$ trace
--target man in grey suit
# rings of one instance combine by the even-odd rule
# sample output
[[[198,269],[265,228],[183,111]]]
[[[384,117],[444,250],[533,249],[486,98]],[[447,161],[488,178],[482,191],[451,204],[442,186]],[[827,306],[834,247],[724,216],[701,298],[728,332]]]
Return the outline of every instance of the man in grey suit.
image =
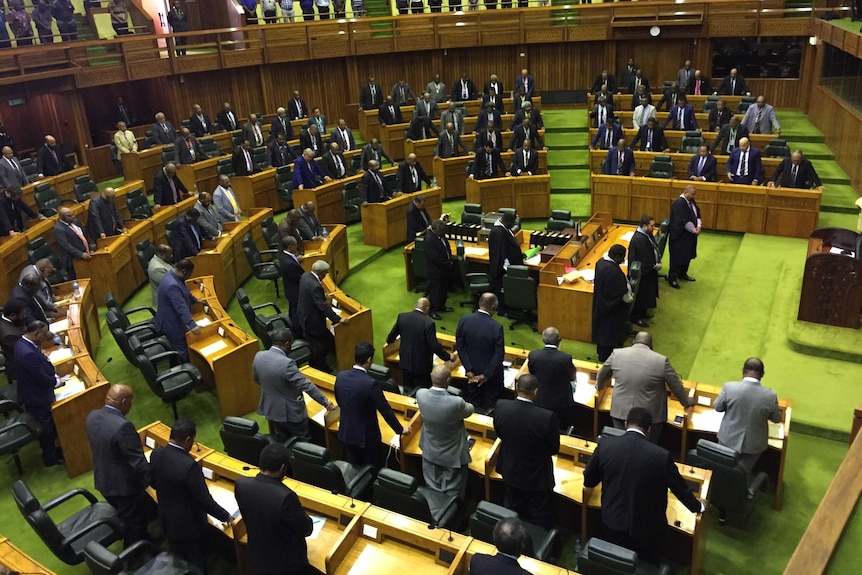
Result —
[[[303,392],[325,407],[328,412],[337,408],[311,381],[300,372],[295,362],[288,355],[294,340],[292,332],[288,329],[279,329],[272,333],[272,346],[267,350],[257,352],[253,361],[253,371],[254,379],[261,387],[261,396],[257,413],[267,418],[277,433],[295,437],[300,441],[310,441],[311,437],[308,427],[308,417]]]
[[[439,114],[439,109],[436,101],[432,99],[430,92],[425,91],[422,96],[416,103],[414,109],[413,117],[427,117],[433,119],[435,114]]]
[[[0,185],[11,190],[19,190],[28,184],[27,178],[19,161],[14,155],[12,148],[8,146],[3,146],[2,151],[3,158],[0,161]]]
[[[666,357],[653,351],[652,336],[647,332],[640,332],[635,335],[632,347],[615,349],[599,371],[597,378],[597,389],[600,390],[609,385],[612,375],[615,379],[610,415],[616,428],[625,430],[625,420],[632,407],[641,407],[648,410],[652,418],[649,440],[658,444],[667,415],[667,398],[666,387],[670,389],[679,402],[687,409],[694,405],[694,401],[689,398],[678,375]]]
[[[439,104],[445,102],[448,97],[448,94],[445,83],[442,82],[439,74],[436,74],[433,80],[426,85],[426,90],[434,101]]]
[[[156,254],[150,259],[147,270],[147,273],[151,289],[151,299],[153,308],[157,308],[158,304],[158,289],[162,279],[166,273],[172,269],[173,265],[173,250],[169,245],[161,244],[156,247]]]
[[[199,212],[198,226],[204,229],[211,237],[217,237],[221,233],[223,226],[219,218],[217,210],[213,203],[212,195],[208,192],[201,192],[194,207]]]
[[[432,387],[428,389],[422,388],[417,391],[416,398],[423,421],[423,429],[420,441],[422,452],[423,477],[427,486],[436,491],[456,496],[463,500],[466,494],[466,487],[469,463],[471,459],[464,420],[474,412],[474,406],[458,396],[450,395],[447,390],[451,376],[451,364],[436,365],[431,372]]]
[[[464,133],[465,129],[464,119],[462,113],[458,110],[456,108],[455,102],[450,101],[446,110],[440,114],[441,126],[446,126],[450,123],[453,124],[455,133],[460,134]]]
[[[170,122],[166,122],[165,113],[159,112],[155,115],[155,122],[151,128],[151,145],[163,145],[174,144],[177,137],[176,131]]]
[[[763,363],[760,359],[752,357],[747,359],[744,364],[742,381],[725,383],[713,406],[716,412],[725,412],[718,433],[718,442],[722,445],[733,449],[739,453],[739,463],[749,472],[753,471],[759,457],[768,448],[768,421],[780,423],[782,416],[775,391],[760,384],[765,371]]]

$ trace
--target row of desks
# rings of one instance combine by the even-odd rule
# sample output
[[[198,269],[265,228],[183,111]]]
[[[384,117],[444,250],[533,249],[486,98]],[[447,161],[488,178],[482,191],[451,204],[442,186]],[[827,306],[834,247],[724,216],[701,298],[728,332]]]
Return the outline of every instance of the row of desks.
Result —
[[[468,178],[467,169],[468,163],[476,157],[471,155],[446,158],[433,158],[433,144],[430,149],[433,160],[433,173],[438,185],[442,188],[445,200],[467,196]],[[536,175],[548,174],[548,167],[547,150],[538,150],[539,166]],[[504,166],[508,169],[514,158],[514,152],[501,152]],[[418,149],[424,147],[431,140],[424,140],[414,142]],[[549,211],[542,215],[536,217],[548,217]]]
[[[633,95],[629,93],[615,93],[613,97],[616,110],[631,110],[631,99]],[[699,96],[686,94],[687,102],[692,105],[695,110],[702,110],[705,102],[709,99],[709,95],[701,95]],[[725,101],[727,108],[735,111],[742,100],[742,96],[736,96],[722,95],[721,98]],[[653,105],[657,105],[660,100],[664,90],[664,87],[655,87],[652,91]],[[591,105],[595,100],[593,94],[588,94],[588,101]]]
[[[635,162],[636,175],[645,176],[649,173],[651,162],[655,160],[657,155],[665,155],[670,157],[674,169],[673,178],[679,180],[689,180],[688,168],[690,160],[698,154],[682,153],[677,152],[664,154],[659,152],[633,151]],[[592,174],[602,174],[602,164],[608,154],[608,150],[589,150],[590,170]],[[768,179],[775,172],[783,158],[770,158],[762,157],[761,160],[764,172],[764,177]],[[726,180],[728,155],[716,154],[716,177],[719,181]]]
[[[435,150],[438,139],[432,138],[421,140],[410,140],[404,142],[404,155],[416,154],[418,161],[424,166],[428,166],[433,164],[435,160]],[[506,151],[511,140],[513,132],[508,130],[501,132],[502,148],[501,152],[505,165],[508,167],[512,160],[511,152]],[[461,134],[462,142],[469,152],[475,152],[474,143],[476,134],[472,132]],[[540,164],[539,173],[546,173],[547,169],[546,152],[542,150],[538,150],[540,154],[539,162]],[[543,129],[537,131],[543,142],[545,137],[545,130]]]
[[[668,143],[668,147],[672,150],[680,150],[683,138],[686,137],[686,131],[666,129],[664,133]],[[767,146],[770,142],[779,137],[773,134],[752,134],[748,136],[752,146],[761,150]],[[716,132],[707,132],[701,133],[705,144],[711,147],[718,135]],[[638,134],[638,130],[626,128],[622,131],[627,142],[631,143]],[[592,142],[598,132],[598,128],[589,128],[589,138],[588,142]]]

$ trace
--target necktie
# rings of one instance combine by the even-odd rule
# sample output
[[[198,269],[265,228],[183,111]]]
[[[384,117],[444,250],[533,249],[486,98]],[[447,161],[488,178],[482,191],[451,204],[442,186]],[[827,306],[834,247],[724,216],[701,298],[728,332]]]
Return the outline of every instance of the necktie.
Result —
[[[490,132],[490,139],[495,148],[496,146],[496,137],[494,132]]]
[[[653,135],[653,131],[649,129],[648,133],[647,144],[647,151],[653,151],[652,146]]]
[[[53,158],[57,164],[58,166],[59,164],[59,162],[58,157],[54,148],[49,148],[50,151]]]
[[[372,84],[370,84],[370,88],[372,99],[372,103],[375,103],[376,101],[376,90],[374,85]]]
[[[411,173],[412,179],[414,186],[418,186],[418,182],[416,169],[413,167],[411,167]]]
[[[383,187],[379,176],[379,173],[375,171],[373,174],[376,183],[378,188],[378,190],[382,190]]]
[[[727,153],[730,154],[733,150],[735,146],[736,134],[736,130],[731,130],[730,129],[729,134],[727,149]]]
[[[166,133],[168,132],[166,124],[162,123],[161,126],[164,132]]]
[[[226,196],[229,201],[233,209],[235,215],[239,215],[240,211],[234,195],[229,188],[224,190]]]
[[[736,95],[735,92],[735,79],[732,79],[731,82],[731,95]]]
[[[490,177],[491,175],[492,177],[492,156],[490,153],[486,153],[486,175]]]
[[[344,173],[343,169],[343,165],[338,155],[334,156],[339,177],[343,177]]]
[[[200,116],[197,116],[202,127],[203,127],[204,131],[206,131],[207,127],[205,119],[202,115],[198,115]]]
[[[610,149],[612,146],[613,130],[606,127],[606,149]]]
[[[195,152],[193,148],[191,140],[186,140],[190,155],[193,160],[195,159]]]
[[[619,152],[618,158],[617,175],[621,175],[622,171],[623,157],[623,153]]]
[[[524,163],[525,169],[528,165],[528,153],[525,149],[524,151]]]
[[[755,125],[753,133],[757,134],[761,133],[761,129],[760,124],[762,116],[762,109],[758,109],[755,120]]]
[[[599,111],[600,109],[599,120],[599,125],[605,125],[606,119],[605,111],[605,107],[604,106],[600,106]]]
[[[236,124],[233,113],[230,110],[227,114],[231,125],[231,130],[235,130],[236,128]]]
[[[700,87],[701,83],[701,80],[697,80],[695,86],[695,95],[701,95]]]
[[[17,165],[12,159],[8,158],[7,157],[7,162],[12,166],[16,173],[20,174],[20,171]]]
[[[525,140],[529,140],[530,139],[530,135],[529,128],[526,128],[525,131]]]
[[[390,116],[393,122],[395,121],[394,107],[393,106],[389,106],[389,110]]]
[[[191,227],[196,240],[196,245],[198,250],[200,250],[201,244],[200,234],[198,229],[196,225],[192,225]]]
[[[257,124],[255,122],[254,126],[255,142],[256,146],[260,146],[262,143],[262,135],[259,128]]]
[[[346,130],[341,130],[342,141],[343,143],[343,147],[345,151],[349,151],[350,149],[350,143]]]
[[[640,78],[636,77],[635,82],[635,86],[636,90],[641,84],[641,82]]]
[[[794,164],[791,171],[792,179],[791,185],[795,187],[796,179],[797,177],[798,165]]]
[[[69,226],[80,240],[84,246],[84,250],[88,255],[90,252],[89,245],[80,227],[74,224],[69,224]]]
[[[302,117],[303,113],[302,105],[300,100],[296,99],[298,100],[295,100],[298,114],[299,117]]]
[[[683,123],[683,119],[684,109],[680,107],[678,109],[678,129],[682,130],[683,129],[684,129]]]
[[[247,150],[243,150],[245,157],[247,165],[248,172],[251,173],[253,172],[253,167],[250,154]]]
[[[286,134],[286,122],[284,118],[279,118],[282,128],[282,133]]]
[[[406,100],[404,89],[403,87],[399,87],[400,100],[401,102],[405,102]]]
[[[742,156],[742,173],[743,177],[748,175],[747,156],[747,151],[743,151]]]
[[[449,153],[454,152],[454,143],[452,135],[447,133],[448,137],[449,145],[449,150],[451,152]]]
[[[697,176],[701,176],[702,175],[702,171],[705,163],[705,158],[701,157],[699,161]]]
[[[462,80],[462,96],[464,100],[468,99],[469,95],[466,82]]]
[[[168,177],[168,181],[172,192],[173,205],[177,203],[177,192],[176,187],[174,181],[172,177]]]
[[[672,93],[672,106],[675,106],[677,102],[677,95],[676,93]]]

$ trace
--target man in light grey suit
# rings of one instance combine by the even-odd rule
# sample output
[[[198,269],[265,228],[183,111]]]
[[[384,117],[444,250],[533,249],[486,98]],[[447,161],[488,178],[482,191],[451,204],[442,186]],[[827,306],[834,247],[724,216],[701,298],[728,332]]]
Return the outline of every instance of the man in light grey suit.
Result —
[[[468,471],[468,465],[471,459],[464,420],[474,412],[474,406],[460,397],[451,395],[446,391],[451,377],[451,366],[449,362],[433,367],[431,374],[432,387],[428,389],[419,389],[415,395],[423,420],[420,447],[422,451],[423,476],[428,487],[436,491],[456,496],[463,500],[466,494],[466,486]]]
[[[206,192],[201,192],[194,207],[199,212],[198,226],[204,228],[207,233],[213,237],[217,237],[221,232],[223,227],[215,207],[213,204],[213,199],[210,193]]]
[[[308,417],[303,392],[325,407],[328,412],[336,408],[317,387],[300,372],[294,360],[287,355],[294,341],[293,335],[289,329],[278,329],[272,333],[272,348],[256,353],[253,363],[254,380],[261,386],[261,396],[257,413],[267,418],[277,433],[295,437],[300,441],[311,441],[308,427]]]
[[[422,96],[416,103],[414,109],[413,117],[428,117],[433,119],[436,114],[439,114],[439,109],[436,101],[432,100],[430,93],[426,91],[422,95]]]
[[[240,218],[241,209],[237,198],[231,187],[231,181],[229,175],[223,174],[219,176],[219,185],[213,193],[212,200],[215,205],[218,218],[222,224],[230,222],[238,222]]]
[[[173,250],[169,245],[161,244],[156,247],[156,253],[150,260],[148,266],[147,273],[151,289],[151,299],[153,308],[157,308],[158,304],[158,289],[162,279],[166,273],[172,269],[173,265]]]
[[[426,90],[434,101],[439,104],[445,102],[448,97],[448,94],[445,83],[442,82],[439,74],[436,74],[433,80],[426,85]]]
[[[765,371],[763,363],[760,359],[752,357],[746,360],[743,367],[743,381],[725,383],[713,406],[716,412],[725,412],[718,433],[718,442],[722,445],[733,449],[739,453],[739,463],[749,472],[753,471],[756,463],[762,453],[768,446],[768,420],[778,424],[782,418],[776,392],[760,384]]]
[[[447,109],[442,112],[440,118],[441,122],[441,126],[446,126],[451,122],[454,126],[455,132],[460,135],[465,132],[465,127],[463,115],[459,110],[457,110],[454,102],[450,101],[448,104]]]
[[[647,332],[640,332],[635,335],[632,347],[615,349],[600,369],[597,378],[597,389],[600,390],[610,384],[611,376],[615,377],[615,382],[610,413],[615,427],[619,429],[625,429],[625,420],[629,411],[634,407],[642,407],[650,412],[652,419],[649,438],[651,442],[658,443],[667,417],[667,397],[666,386],[686,409],[693,407],[694,401],[689,398],[678,375],[666,357],[652,350],[652,336]]]
[[[11,190],[19,190],[28,184],[27,178],[18,160],[14,155],[12,148],[8,146],[3,146],[2,151],[3,158],[0,161],[0,185]]]

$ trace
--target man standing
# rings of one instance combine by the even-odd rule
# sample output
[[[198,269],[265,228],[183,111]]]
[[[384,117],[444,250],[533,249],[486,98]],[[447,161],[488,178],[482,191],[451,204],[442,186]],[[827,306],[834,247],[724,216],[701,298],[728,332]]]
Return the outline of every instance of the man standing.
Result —
[[[744,78],[738,74],[737,67],[730,70],[729,75],[724,78],[718,92],[723,95],[738,96],[749,96],[750,94],[747,84]]]
[[[154,308],[158,308],[158,292],[159,286],[163,278],[173,267],[173,250],[169,245],[161,244],[156,247],[156,253],[150,260],[148,264],[147,273],[151,289],[151,300]]]
[[[468,152],[461,139],[459,134],[455,130],[453,122],[450,122],[445,125],[445,130],[440,132],[434,152],[435,158],[447,158],[459,155],[459,147],[466,156]]]
[[[666,512],[668,488],[692,513],[704,512],[704,506],[690,490],[668,451],[645,440],[650,428],[651,416],[647,410],[636,407],[631,409],[626,418],[626,433],[620,437],[606,436],[599,444],[584,472],[584,487],[591,488],[602,482],[601,513],[605,539],[612,543],[635,551],[640,559],[655,564],[660,562],[667,524]]]
[[[680,90],[684,91],[688,90],[689,86],[693,84],[694,74],[695,72],[692,68],[690,60],[686,60],[683,67],[678,72],[677,80]]]
[[[277,434],[296,438],[300,441],[311,441],[308,425],[308,416],[303,391],[329,411],[335,410],[336,405],[328,400],[322,392],[303,374],[299,370],[294,360],[287,355],[290,351],[294,340],[292,332],[288,329],[278,329],[272,333],[272,346],[267,350],[257,352],[253,361],[253,378],[261,386],[261,395],[257,413],[268,420]]]
[[[437,340],[435,323],[428,316],[431,302],[426,298],[420,298],[412,311],[400,313],[392,329],[387,337],[387,344],[392,344],[400,336],[399,362],[402,372],[405,393],[420,388],[428,388],[431,384],[430,374],[432,369],[433,355],[436,355],[445,362],[453,362],[455,354],[449,354]]]
[[[379,172],[379,163],[375,160],[371,160],[368,164],[367,169],[361,179],[361,186],[360,184],[362,206],[366,206],[369,203],[380,203],[391,199],[382,177]]]
[[[329,143],[334,142],[338,144],[341,150],[346,151],[355,150],[357,146],[351,130],[344,119],[339,119],[337,127],[333,128],[330,134]]]
[[[289,317],[293,326],[297,325],[297,310],[299,294],[299,285],[304,272],[298,254],[299,244],[296,238],[290,235],[285,235],[280,239],[281,250],[278,255],[278,265],[281,275],[284,293],[289,305]]]
[[[8,146],[3,146],[2,151],[3,158],[0,161],[0,185],[6,188],[14,190],[19,190],[29,183],[26,175],[24,172],[19,160],[14,155],[13,149]]]
[[[383,92],[382,88],[375,80],[373,76],[370,76],[366,84],[362,86],[359,102],[359,112],[364,110],[369,111],[378,110],[383,100]]]
[[[153,191],[154,209],[157,210],[163,205],[175,205],[188,196],[188,191],[182,182],[177,176],[177,167],[173,162],[169,162],[161,170],[157,171],[154,178]]]
[[[251,148],[251,142],[248,138],[244,138],[241,143],[234,151],[231,160],[231,165],[236,176],[248,176],[252,175],[258,171],[254,163]],[[257,126],[256,122],[254,125]]]
[[[532,175],[536,174],[538,170],[538,152],[533,149],[530,139],[523,140],[523,147],[514,151],[514,157],[511,168],[513,176]]]
[[[222,111],[218,112],[217,117],[217,121],[224,130],[233,132],[239,128],[238,119],[230,103],[224,101]]]
[[[295,120],[308,118],[308,112],[309,110],[305,102],[301,97],[299,90],[293,90],[293,98],[288,103],[287,112],[289,120]]]
[[[172,347],[186,363],[190,360],[186,340],[186,333],[190,332],[196,335],[200,334],[200,328],[193,319],[191,313],[191,305],[197,303],[197,299],[192,296],[185,282],[192,275],[194,268],[194,263],[187,259],[180,259],[173,268],[163,276],[157,292],[158,306],[154,319],[154,327],[166,336]]]
[[[627,334],[626,326],[629,315],[629,305],[633,300],[629,283],[620,266],[626,258],[626,247],[615,243],[596,264],[592,310],[592,339],[596,346],[599,361],[605,361],[611,354],[615,348],[622,346]]]
[[[428,294],[431,305],[430,318],[437,320],[441,320],[440,312],[450,312],[454,309],[446,306],[446,300],[449,278],[454,267],[449,240],[445,237],[446,223],[441,220],[435,220],[431,225],[431,233],[425,236],[425,248],[427,264]]]
[[[198,195],[198,199],[195,204],[194,209],[199,213],[198,225],[203,231],[205,235],[212,237],[216,237],[220,235],[223,227],[218,215],[218,213],[213,205],[213,200],[212,196],[209,192],[203,191]]]
[[[0,235],[4,236],[8,235],[13,236],[26,231],[27,223],[27,219],[32,219],[45,220],[46,216],[36,213],[23,201],[21,188],[13,187],[0,191]]]
[[[94,483],[96,488],[116,510],[124,525],[124,548],[128,548],[137,541],[151,539],[147,527],[147,507],[151,501],[145,491],[150,482],[150,468],[142,450],[141,441],[133,423],[126,418],[132,407],[133,390],[124,384],[113,384],[108,390],[103,408],[89,412],[86,421],[86,430],[93,457]]]
[[[573,396],[573,388],[572,383],[575,379],[576,371],[571,355],[559,350],[561,339],[558,328],[548,327],[542,332],[543,348],[531,351],[526,362],[519,373],[519,378],[528,372],[537,378],[538,384],[538,391],[535,400],[535,405],[554,412],[562,430],[567,428],[572,424],[571,409],[575,404]]]
[[[446,101],[448,94],[445,83],[442,82],[439,74],[435,74],[433,80],[426,85],[426,92],[429,93],[431,98],[435,103],[440,104]]]
[[[123,154],[130,153],[138,152],[138,145],[137,140],[133,132],[127,128],[127,124],[121,121],[117,123],[117,130],[114,134],[113,141],[121,158]]]
[[[213,191],[213,199],[220,224],[239,222],[242,211],[231,187],[231,181],[229,175],[223,174],[219,176],[219,186]]]
[[[88,210],[87,234],[92,242],[96,242],[97,240],[127,232],[122,219],[115,205],[116,192],[114,188],[108,187],[96,196],[90,199]]]
[[[692,131],[698,129],[695,113],[693,108],[687,101],[685,94],[680,93],[678,97],[676,105],[670,108],[668,116],[662,126],[662,128],[666,128],[668,123],[672,123],[672,129],[682,131]]]
[[[413,116],[416,117],[426,117],[433,119],[435,115],[439,115],[438,103],[431,98],[431,94],[426,91],[416,103]]]
[[[478,96],[475,84],[472,80],[467,72],[463,72],[459,80],[453,84],[451,95],[451,100],[455,102],[461,102],[476,99]]]
[[[81,227],[76,223],[74,214],[70,208],[60,207],[58,221],[54,227],[54,237],[59,249],[58,253],[60,268],[65,271],[70,280],[75,278],[74,259],[88,260],[92,259],[88,242]]]
[[[23,301],[27,304],[30,311],[29,316],[31,320],[38,320],[47,323],[53,321],[48,318],[55,318],[61,315],[55,309],[51,309],[41,303],[40,293],[42,289],[42,279],[38,272],[31,272],[21,277],[19,281],[18,285],[14,286],[9,295],[11,299],[19,299]]]
[[[811,162],[803,156],[802,151],[797,149],[793,151],[789,158],[784,158],[777,168],[769,184],[770,187],[779,187],[805,189],[816,187],[823,192],[823,185]]]
[[[672,202],[669,226],[670,267],[667,279],[668,283],[675,289],[681,289],[677,279],[694,282],[694,278],[688,275],[688,271],[691,260],[697,257],[697,239],[701,232],[701,225],[700,210],[695,201],[697,190],[693,185],[688,185],[677,199]]]
[[[334,180],[342,179],[350,175],[348,171],[349,169],[347,163],[338,143],[334,142],[329,144],[329,150],[323,155],[321,163],[325,174]]]
[[[480,553],[474,554],[470,561],[469,570],[470,575],[530,575],[530,572],[524,569],[516,561],[526,547],[528,535],[520,520],[516,517],[507,517],[498,520],[493,530],[493,543],[497,550],[495,555]]]
[[[179,260],[191,257],[197,255],[203,246],[202,241],[212,239],[207,230],[198,225],[200,216],[196,209],[191,208],[178,218],[171,242],[175,260]]]
[[[721,129],[731,121],[734,116],[733,112],[726,107],[726,103],[724,99],[720,98],[716,103],[716,106],[710,110],[708,118],[709,131],[714,132]]]
[[[454,132],[458,134],[464,133],[464,120],[462,112],[457,109],[454,101],[449,101],[447,105],[447,109],[441,113],[440,120],[441,122],[441,126],[447,126],[451,123],[454,127]]]
[[[341,318],[330,306],[321,283],[329,271],[329,264],[321,259],[313,263],[311,271],[303,274],[299,283],[298,301],[296,318],[298,327],[302,336],[309,344],[312,350],[312,356],[308,364],[321,371],[331,372],[327,362],[327,356],[334,347],[333,336],[327,328],[326,322],[328,318],[334,325],[342,322],[346,324],[350,318]]]
[[[657,307],[658,289],[658,271],[662,268],[654,235],[655,221],[652,216],[645,215],[641,217],[640,224],[630,241],[628,251],[628,269],[631,270],[633,262],[641,262],[640,280],[637,292],[630,316],[630,321],[641,327],[649,327],[646,319],[653,317],[648,311]]]
[[[175,163],[182,165],[188,165],[208,158],[207,154],[203,151],[196,138],[192,136],[190,129],[186,127],[182,127],[180,131],[180,135],[174,143],[174,157]]]
[[[467,382],[466,399],[479,410],[486,413],[494,407],[503,392],[503,372],[504,344],[503,327],[491,317],[496,312],[498,303],[497,296],[492,293],[484,293],[479,300],[479,308],[475,313],[461,317],[456,330],[456,349],[463,365]]]
[[[300,206],[299,211],[300,218],[297,223],[297,227],[304,241],[308,241],[318,239],[323,237],[324,229],[319,220],[315,215],[316,207],[312,201],[308,201]]]
[[[433,181],[426,174],[421,165],[417,160],[417,155],[411,152],[407,157],[398,167],[396,179],[396,190],[406,194],[415,192],[421,190],[421,183],[423,182],[429,187]]]
[[[295,160],[296,156],[288,144],[283,134],[278,134],[269,144],[267,148],[267,161],[270,166],[276,168],[283,166],[287,166]]]
[[[336,401],[341,409],[338,438],[344,445],[349,463],[356,465],[371,465],[376,468],[381,467],[380,449],[382,440],[377,415],[378,411],[397,435],[410,433],[410,427],[403,427],[385,398],[381,383],[367,373],[374,357],[374,348],[371,343],[363,342],[355,347],[355,362],[352,368],[338,373],[335,383],[335,393]]]
[[[19,299],[11,298],[4,304],[0,318],[0,348],[6,363],[6,377],[9,384],[18,379],[18,370],[14,360],[14,350],[19,339],[26,333],[29,311],[27,303]]]
[[[491,229],[488,240],[490,289],[497,297],[498,303],[502,298],[502,279],[510,265],[524,265],[524,254],[513,232],[516,221],[515,214],[505,211]],[[499,315],[505,317],[508,309],[502,304]]]
[[[379,166],[382,166],[382,159],[386,159],[390,165],[394,166],[395,162],[382,146],[377,138],[372,138],[370,142],[362,149],[360,161],[360,168],[363,170],[367,170],[368,163],[372,160],[377,161]]]
[[[718,433],[718,443],[739,452],[739,462],[749,473],[753,472],[758,459],[768,446],[768,420],[778,424],[782,419],[782,413],[778,404],[777,395],[772,389],[761,385],[761,381],[765,371],[763,363],[760,359],[752,357],[747,359],[744,364],[742,381],[725,383],[714,405],[715,412],[725,412]]]
[[[527,69],[522,69],[520,74],[515,81],[515,91],[517,91],[523,86],[527,95],[528,95],[532,98],[534,96],[535,88],[535,84],[533,76],[529,74]]]
[[[193,113],[190,118],[189,117],[192,133],[198,138],[208,135],[213,131],[212,123],[208,115],[203,112],[201,106],[198,104],[193,104]]]
[[[645,126],[640,127],[638,133],[632,142],[631,147],[634,148],[640,142],[640,150],[648,152],[660,152],[665,153],[669,152],[669,146],[663,128],[659,127],[655,118],[649,118]]]
[[[733,150],[728,157],[727,166],[727,178],[731,183],[745,185],[751,185],[758,186],[763,180],[763,170],[760,151],[752,146],[748,137],[739,139],[739,147]]]
[[[176,131],[170,122],[166,122],[165,113],[159,112],[155,115],[155,122],[151,127],[151,142],[155,145],[159,146],[173,144],[176,139]]]
[[[57,311],[53,289],[49,280],[50,276],[54,271],[54,266],[50,258],[41,258],[34,264],[29,265],[22,269],[18,279],[19,283],[28,275],[37,275],[40,281],[40,283],[34,297],[38,299],[38,303],[43,307],[47,314]]]
[[[168,23],[173,33],[189,32],[187,15],[180,5],[179,0],[173,0],[172,6],[167,16]],[[177,47],[176,56],[186,56],[186,48],[178,48],[186,45],[188,41],[188,37],[183,36],[179,37],[175,37],[175,42]]]
[[[729,119],[728,123],[721,127],[711,147],[711,151],[715,153],[717,149],[719,154],[730,154],[739,147],[742,139],[747,139],[749,133],[747,128],[741,125],[738,117],[734,116]]]
[[[613,116],[609,116],[604,123],[599,126],[596,134],[589,145],[594,150],[598,149],[611,150],[614,148],[614,144],[624,139],[624,134],[620,125],[616,123]]]
[[[547,529],[553,528],[555,520],[553,490],[555,483],[552,456],[558,453],[560,445],[559,424],[555,414],[534,404],[538,388],[538,379],[530,374],[524,374],[516,381],[517,397],[513,400],[506,399],[498,401],[494,414],[494,428],[501,442],[497,468],[503,478],[505,489],[505,506],[515,510],[522,517]]]
[[[316,153],[310,148],[305,148],[301,157],[296,159],[294,164],[293,183],[294,189],[302,190],[315,188],[319,183],[330,181],[330,177],[326,175],[314,159]],[[314,125],[309,128],[314,130]]]
[[[195,443],[196,427],[194,421],[178,418],[172,426],[168,446],[154,450],[151,456],[151,482],[157,493],[159,518],[163,534],[169,543],[171,552],[187,560],[205,573],[208,548],[206,541],[208,526],[206,516],[210,515],[224,523],[231,524],[232,514],[223,508],[212,498],[204,478],[203,471],[189,452]]]
[[[430,226],[432,221],[425,207],[425,198],[422,194],[415,196],[406,213],[407,227],[406,242],[413,242],[416,238],[425,235]]]
[[[704,144],[699,147],[699,154],[693,155],[689,163],[688,170],[690,180],[699,181],[714,181],[715,179],[717,164],[715,157],[711,154],[708,146]]]
[[[499,150],[497,150],[489,139],[484,142],[484,148],[482,152],[477,154],[475,158],[473,171],[469,176],[470,179],[480,180],[501,177],[501,175],[509,176],[510,174],[505,167]],[[498,145],[502,146],[501,137]]]
[[[50,135],[46,135],[44,141],[44,145],[39,148],[37,154],[37,169],[39,176],[55,176],[70,169],[61,146],[58,146],[54,137]]]
[[[290,140],[294,139],[294,135],[291,120],[287,117],[287,112],[284,107],[279,107],[276,112],[276,116],[272,122],[268,138],[270,141],[274,141],[279,135],[283,136],[285,140]]]
[[[242,135],[243,140],[248,140],[250,148],[256,148],[264,145],[265,141],[262,132],[261,127],[256,114],[249,114],[247,123],[243,126]],[[236,175],[240,175],[238,171]]]
[[[748,107],[741,123],[744,126],[748,129],[750,134],[772,134],[781,135],[781,130],[780,125],[776,117],[774,107],[765,103],[765,97],[761,95],[757,97],[755,105]]]
[[[604,168],[603,173],[607,175],[611,175],[634,176],[636,167],[632,150],[627,146],[625,138],[620,138],[617,142],[617,146],[609,150],[606,156],[603,164]]]
[[[247,529],[248,540],[246,557],[249,568],[257,575],[304,575],[308,570],[307,547],[305,538],[312,534],[313,521],[304,510],[297,495],[283,483],[289,461],[289,451],[282,444],[268,444],[260,453],[259,472],[255,477],[238,477],[235,483],[235,494],[239,509]]]

